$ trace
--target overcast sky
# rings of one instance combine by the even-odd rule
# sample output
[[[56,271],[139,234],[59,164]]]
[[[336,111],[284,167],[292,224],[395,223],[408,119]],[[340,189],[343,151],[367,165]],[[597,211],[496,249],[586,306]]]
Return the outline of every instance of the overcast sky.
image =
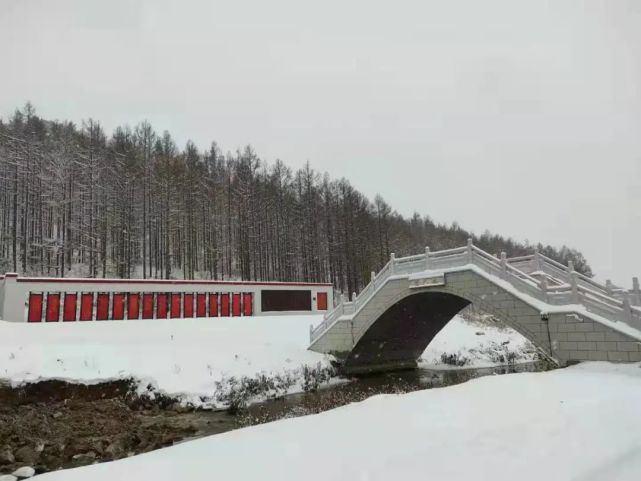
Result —
[[[479,234],[486,228],[518,239],[570,245],[584,251],[598,275],[629,286],[632,275],[641,275],[641,2],[637,0],[349,0],[313,2],[298,0],[180,0],[0,0],[0,115],[5,117],[29,99],[43,117],[79,121],[90,116],[101,121],[109,133],[116,125],[149,119],[159,131],[168,129],[182,145],[189,137],[204,149],[214,139],[227,151],[251,143],[264,160],[280,158],[295,168],[308,160],[316,169],[347,178],[368,197],[380,193],[403,215],[417,211],[443,223],[455,221]]]

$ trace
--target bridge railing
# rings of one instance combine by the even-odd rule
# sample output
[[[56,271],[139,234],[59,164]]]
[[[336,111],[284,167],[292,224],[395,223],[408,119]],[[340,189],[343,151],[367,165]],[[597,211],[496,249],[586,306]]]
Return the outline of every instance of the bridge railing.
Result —
[[[566,266],[538,252],[532,255],[522,256],[508,259],[509,263],[518,269],[525,272],[536,275],[547,275],[550,280],[558,281],[559,284],[572,285],[572,276],[575,275],[577,284],[581,287],[599,292],[609,297],[613,297],[622,301],[627,292],[633,305],[641,306],[641,292],[638,278],[633,278],[633,289],[629,291],[622,287],[614,285],[609,281],[603,284],[574,270],[572,264]]]
[[[611,289],[586,276],[575,271],[572,265],[565,267],[561,264],[538,253],[531,256],[509,259],[506,268],[508,275],[507,280],[515,287],[521,291],[537,299],[552,305],[560,305],[582,304],[589,311],[613,321],[622,321],[641,328],[641,310],[633,305],[638,298],[638,281],[634,279],[634,289],[628,293],[622,290],[621,299],[614,296]],[[526,271],[535,274],[541,272],[547,273],[556,279],[562,278],[557,286],[548,286],[546,282],[526,273]],[[487,253],[475,247],[474,251],[479,259],[488,259]],[[476,266],[488,268],[487,262],[474,262]],[[496,264],[497,259],[493,256],[488,256],[493,261],[489,264]],[[530,265],[526,270],[523,265],[524,261]],[[493,266],[490,270],[496,270]]]
[[[641,309],[633,304],[641,304],[641,290],[635,277],[633,291],[619,290],[621,298],[616,297],[613,286],[603,285],[575,271],[572,265],[567,267],[537,252],[533,255],[508,259],[504,252],[499,258],[488,253],[477,247],[469,240],[467,246],[463,247],[432,252],[427,247],[424,254],[398,258],[393,253],[388,264],[376,275],[372,274],[372,280],[358,295],[354,294],[350,303],[341,296],[341,301],[334,310],[325,315],[324,321],[311,331],[311,342],[315,341],[324,332],[343,316],[356,314],[391,276],[402,276],[427,271],[445,270],[473,265],[491,275],[499,278],[508,283],[519,292],[550,305],[558,306],[580,304],[584,305],[588,311],[613,321],[622,321],[641,329]],[[548,279],[554,280],[552,286]]]

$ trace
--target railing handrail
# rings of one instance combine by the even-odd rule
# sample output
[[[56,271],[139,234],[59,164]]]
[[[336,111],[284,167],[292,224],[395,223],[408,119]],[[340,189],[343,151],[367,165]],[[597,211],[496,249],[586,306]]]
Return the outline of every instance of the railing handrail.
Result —
[[[400,258],[396,258],[395,260],[397,264],[400,263],[417,261],[424,260],[425,258],[425,254],[417,254],[419,255],[408,256]]]
[[[430,253],[430,258],[448,256],[453,254],[457,254],[466,252],[467,248],[468,247],[458,247],[460,248],[447,249],[439,251],[431,252]]]
[[[531,257],[535,259],[537,255],[542,262],[542,264],[551,267],[555,273],[560,274],[562,279],[566,280],[571,278],[572,275],[576,275],[577,279],[598,289],[604,293],[608,294],[608,286],[604,285],[593,279],[577,271],[568,272],[568,267],[540,253],[537,253]],[[615,293],[618,289],[627,293],[627,290],[618,286],[612,285],[609,290]]]
[[[548,257],[541,253],[537,253],[540,259],[564,272],[566,272],[567,266],[563,265],[563,264]]]
[[[508,263],[513,263],[533,260],[535,257],[535,255],[531,254],[529,255],[528,255],[513,257],[507,259]]]

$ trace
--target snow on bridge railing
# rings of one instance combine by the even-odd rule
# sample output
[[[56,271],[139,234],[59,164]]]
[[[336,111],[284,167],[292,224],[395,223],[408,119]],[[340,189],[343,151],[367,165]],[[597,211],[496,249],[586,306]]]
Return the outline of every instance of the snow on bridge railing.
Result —
[[[586,276],[575,271],[573,265],[565,266],[539,253],[508,259],[505,252],[498,258],[473,245],[471,238],[466,246],[433,252],[427,247],[424,254],[397,258],[392,253],[389,261],[377,276],[372,272],[372,280],[358,295],[354,294],[350,303],[342,297],[338,306],[326,315],[322,323],[311,330],[310,337],[313,342],[343,316],[356,314],[375,294],[378,289],[393,275],[403,275],[432,270],[444,270],[472,264],[491,275],[498,277],[506,281],[519,291],[547,304],[560,306],[564,305],[583,304],[588,311],[614,321],[623,321],[641,329],[641,308],[634,307],[641,304],[641,293],[637,277],[633,281],[633,291],[623,291],[621,300],[612,295],[612,286],[604,286]],[[543,271],[555,279],[561,278],[558,285],[549,286],[546,277],[538,278],[530,273]]]

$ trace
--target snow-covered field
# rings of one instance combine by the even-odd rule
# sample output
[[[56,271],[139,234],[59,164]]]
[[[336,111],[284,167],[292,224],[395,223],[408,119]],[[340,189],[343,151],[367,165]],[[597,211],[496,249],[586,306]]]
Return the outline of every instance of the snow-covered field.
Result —
[[[302,366],[330,366],[330,358],[307,350],[310,324],[320,322],[320,316],[282,316],[276,317],[197,319],[118,322],[64,323],[32,325],[0,322],[0,379],[16,384],[48,379],[60,379],[74,382],[91,383],[132,377],[140,381],[142,388],[150,384],[160,392],[180,397],[186,402],[201,406],[203,398],[212,396],[219,381],[233,377],[253,377],[260,373],[272,376],[290,376],[298,380],[287,392],[299,391]],[[520,360],[531,360],[532,353],[526,354],[528,342],[512,330],[503,330],[493,325],[472,324],[457,317],[436,337],[423,356],[422,365],[447,367],[440,362],[442,353],[455,353],[470,360],[465,367],[483,367],[498,364],[492,352],[504,349],[501,344],[508,341],[511,350],[525,353]],[[215,401],[208,399],[207,405],[216,405]]]
[[[13,384],[49,379],[61,379],[75,382],[92,383],[132,377],[141,381],[141,387],[151,384],[161,392],[174,396],[182,396],[185,401],[200,404],[200,396],[212,396],[216,381],[231,377],[254,376],[258,373],[273,375],[297,374],[303,365],[314,366],[329,366],[329,358],[306,350],[310,323],[318,321],[318,316],[281,317],[273,317],[161,320],[121,322],[64,323],[32,325],[0,322],[0,379],[8,380]],[[300,390],[295,385],[291,391]]]
[[[330,480],[361,481],[427,479],[441,480],[544,481],[636,481],[641,479],[641,416],[638,409],[641,396],[641,370],[638,365],[616,365],[604,363],[588,363],[566,369],[543,373],[485,377],[460,385],[405,394],[379,396],[317,415],[280,421],[215,436],[112,463],[43,475],[41,481],[110,481],[127,480],[172,481],[178,479],[193,481],[225,480],[300,481]]]

